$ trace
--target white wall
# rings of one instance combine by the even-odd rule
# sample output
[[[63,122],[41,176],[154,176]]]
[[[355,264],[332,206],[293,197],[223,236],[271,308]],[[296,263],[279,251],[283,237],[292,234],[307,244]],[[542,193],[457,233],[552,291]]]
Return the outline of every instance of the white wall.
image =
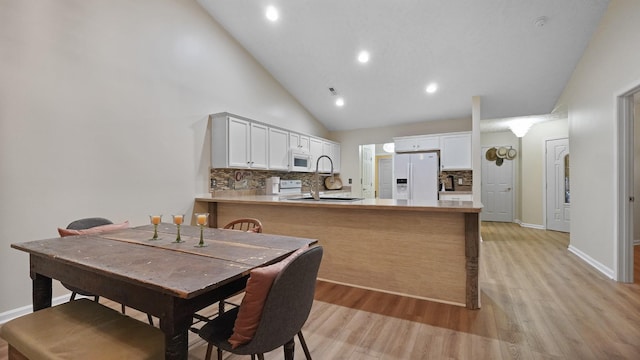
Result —
[[[555,120],[539,123],[531,127],[527,134],[521,140],[521,167],[520,171],[521,187],[522,192],[521,197],[521,222],[526,225],[545,227],[545,204],[546,200],[545,179],[545,149],[547,140],[564,138],[568,138],[568,125],[566,119]],[[573,169],[573,149],[570,148],[571,156],[570,165]],[[573,187],[573,178],[571,186]],[[574,195],[572,191],[572,200]],[[571,208],[573,212],[573,203]]]
[[[613,0],[610,4],[561,97],[561,102],[568,105],[571,160],[571,245],[599,265],[613,272],[616,238],[616,215],[617,147],[615,136],[617,127],[616,110],[616,96],[640,83],[640,52],[637,45],[640,41],[640,1],[630,0]]]
[[[67,0],[1,0],[0,6],[0,227],[0,313],[31,303],[28,255],[10,248],[11,243],[57,236],[56,227],[64,227],[72,220],[87,216],[105,216],[116,222],[128,220],[134,225],[147,224],[149,213],[191,213],[194,196],[206,192],[210,157],[207,115],[211,113],[227,111],[272,124],[327,138],[327,131],[243,49],[192,0],[141,0],[137,1]],[[54,297],[66,292],[56,283]]]
[[[393,137],[416,135],[421,135],[463,131],[471,131],[471,118],[455,119],[435,121],[427,121],[413,124],[355,130],[347,131],[331,132],[329,136],[333,140],[341,143],[341,177],[343,184],[348,185],[348,178],[353,179],[352,190],[353,194],[360,194],[361,191],[359,169],[359,146],[366,144],[380,144],[389,142],[393,142]]]

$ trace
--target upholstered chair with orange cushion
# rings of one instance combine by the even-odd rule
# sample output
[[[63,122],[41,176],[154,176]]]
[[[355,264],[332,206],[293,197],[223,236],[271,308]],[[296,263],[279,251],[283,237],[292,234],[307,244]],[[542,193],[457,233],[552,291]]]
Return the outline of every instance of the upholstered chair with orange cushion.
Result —
[[[263,359],[263,354],[283,345],[286,359],[293,359],[294,339],[297,334],[308,360],[310,355],[301,332],[302,327],[308,318],[313,302],[318,271],[323,253],[322,246],[300,249],[283,261],[269,266],[252,270],[246,288],[246,293],[240,306],[221,314],[204,325],[199,332],[199,336],[208,342],[206,360],[210,359],[213,346],[218,348],[218,360],[222,359],[223,350],[240,355],[258,355],[258,359]]]

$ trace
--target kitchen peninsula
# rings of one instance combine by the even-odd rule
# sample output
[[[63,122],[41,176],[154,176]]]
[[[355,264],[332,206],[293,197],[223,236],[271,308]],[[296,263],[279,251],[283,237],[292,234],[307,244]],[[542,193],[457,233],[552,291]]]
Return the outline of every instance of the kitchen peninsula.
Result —
[[[263,224],[265,233],[316,238],[326,251],[318,277],[322,280],[396,294],[463,306],[472,309],[480,308],[478,283],[479,263],[479,215],[482,205],[468,201],[438,201],[430,203],[422,203],[404,200],[380,199],[365,199],[353,201],[311,201],[286,199],[268,195],[249,196],[204,196],[196,198],[193,212],[210,212],[212,227],[222,226],[232,219],[248,217],[259,218]]]

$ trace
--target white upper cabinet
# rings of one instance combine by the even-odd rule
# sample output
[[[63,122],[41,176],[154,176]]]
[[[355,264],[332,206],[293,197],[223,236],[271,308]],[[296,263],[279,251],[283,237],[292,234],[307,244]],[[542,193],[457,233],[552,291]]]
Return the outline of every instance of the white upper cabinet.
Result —
[[[268,132],[266,126],[230,116],[222,115],[213,118],[212,131],[212,167],[267,169],[268,163],[267,153],[268,149]]]
[[[275,128],[269,128],[269,169],[278,170],[289,170],[289,145],[290,135],[287,131]]]
[[[441,170],[468,170],[472,168],[471,133],[454,133],[440,136],[441,145]]]
[[[315,138],[310,138],[310,153],[312,157],[312,163],[311,170],[314,171],[316,170],[316,166],[318,158],[323,154],[323,142],[321,139]],[[322,171],[319,164],[318,170]]]
[[[294,132],[290,132],[289,135],[289,142],[291,149],[299,150],[305,152],[309,152],[310,150],[310,137],[305,135],[299,134]]]
[[[394,138],[395,148],[395,152],[416,152],[423,151],[436,150],[440,149],[440,142],[438,136],[408,136],[410,137]]]
[[[211,115],[212,121],[212,147],[212,168],[221,168],[261,169],[268,170],[289,171],[290,151],[295,150],[312,154],[312,171],[315,171],[315,161],[322,155],[329,155],[334,163],[334,172],[339,171],[340,158],[340,144],[275,127],[225,112]],[[320,165],[319,170],[327,173],[331,168],[329,161],[323,158]]]

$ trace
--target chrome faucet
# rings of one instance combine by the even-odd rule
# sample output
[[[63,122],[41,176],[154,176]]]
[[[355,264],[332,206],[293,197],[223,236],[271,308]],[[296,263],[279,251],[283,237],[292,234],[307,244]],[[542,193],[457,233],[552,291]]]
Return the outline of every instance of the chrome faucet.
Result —
[[[314,176],[314,180],[312,186],[310,190],[312,197],[316,200],[320,200],[320,176],[331,176],[333,181],[333,175],[334,177],[333,170],[334,172],[333,165],[333,161],[328,155],[322,155],[318,157],[316,163],[316,167]],[[321,174],[319,172],[319,162],[323,157],[329,159],[331,166],[331,170],[330,174],[325,174],[327,173]]]

